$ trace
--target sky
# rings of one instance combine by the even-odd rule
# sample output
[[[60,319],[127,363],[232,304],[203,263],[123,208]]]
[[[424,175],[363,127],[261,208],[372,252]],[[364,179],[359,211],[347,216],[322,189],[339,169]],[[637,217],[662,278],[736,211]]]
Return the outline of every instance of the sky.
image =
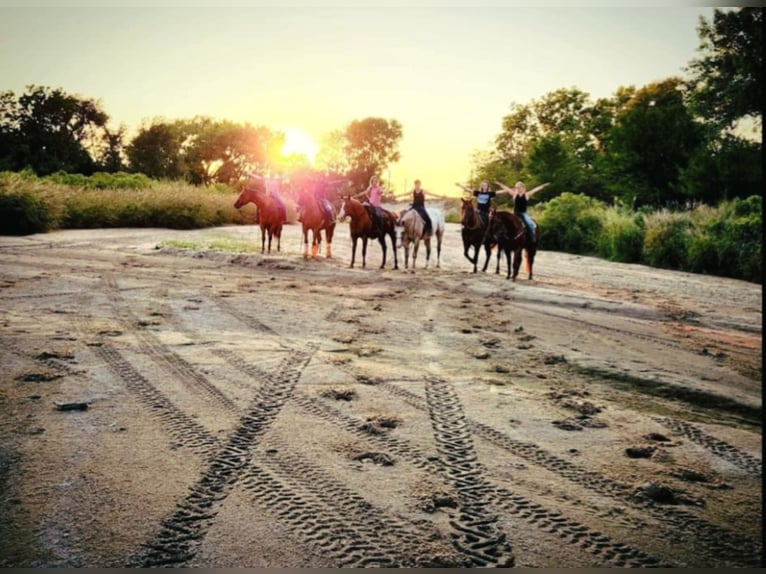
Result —
[[[622,3],[505,2],[465,1],[400,2],[264,1],[88,1],[0,0],[0,90],[22,95],[30,84],[62,89],[69,94],[99,101],[113,128],[124,124],[131,134],[152,118],[187,119],[197,116],[286,130],[302,130],[319,143],[330,131],[344,129],[350,122],[370,117],[394,119],[402,124],[401,159],[382,175],[383,183],[398,194],[410,190],[414,179],[422,179],[424,189],[441,196],[460,193],[454,183],[469,181],[474,153],[490,150],[513,104],[528,104],[559,88],[578,88],[594,99],[612,96],[620,86],[640,86],[686,73],[684,69],[697,54],[699,17],[711,19],[715,8],[662,2]]]

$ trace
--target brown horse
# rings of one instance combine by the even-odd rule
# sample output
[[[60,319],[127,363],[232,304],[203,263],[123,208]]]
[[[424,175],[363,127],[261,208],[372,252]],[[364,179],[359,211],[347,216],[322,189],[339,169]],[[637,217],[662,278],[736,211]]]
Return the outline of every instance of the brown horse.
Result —
[[[492,242],[497,244],[497,258],[496,273],[500,273],[500,264],[501,254],[505,252],[507,269],[507,277],[515,281],[518,275],[522,258],[522,251],[526,251],[526,268],[530,281],[533,277],[532,269],[539,240],[539,226],[535,226],[535,236],[531,237],[520,217],[508,211],[495,211],[490,221],[489,228],[489,236]],[[513,262],[511,265],[511,257],[513,253]]]
[[[276,238],[277,246],[277,251],[280,251],[280,245],[282,228],[285,221],[284,215],[277,201],[263,190],[256,187],[251,187],[245,186],[233,206],[238,209],[249,203],[254,203],[258,209],[258,219],[261,232],[262,244],[261,253],[263,253],[265,248],[266,236],[268,233],[268,252],[271,253],[272,238]]]
[[[485,227],[473,204],[473,199],[462,198],[460,212],[461,232],[464,250],[464,255],[473,265],[473,272],[477,273],[477,267],[481,246],[485,248],[486,258],[482,271],[486,271],[489,262],[491,251],[491,245],[488,239],[485,242]],[[474,250],[473,257],[468,253],[472,246]]]
[[[322,239],[322,232],[324,229],[326,244],[326,257],[331,259],[332,255],[331,245],[336,224],[333,211],[333,219],[330,221],[324,211],[319,204],[313,193],[306,193],[302,196],[301,203],[301,219],[304,247],[304,258],[308,258],[308,236],[310,231],[312,235],[311,254],[312,259],[316,258]]]
[[[339,218],[350,217],[349,229],[352,241],[352,255],[350,267],[354,267],[358,239],[362,239],[362,268],[366,266],[367,239],[378,239],[382,249],[382,258],[381,269],[385,268],[387,251],[386,236],[390,238],[394,259],[394,269],[399,269],[396,245],[396,224],[398,216],[394,213],[381,208],[383,216],[381,223],[383,228],[383,233],[378,237],[373,237],[372,220],[368,208],[363,204],[350,196],[344,196]]]

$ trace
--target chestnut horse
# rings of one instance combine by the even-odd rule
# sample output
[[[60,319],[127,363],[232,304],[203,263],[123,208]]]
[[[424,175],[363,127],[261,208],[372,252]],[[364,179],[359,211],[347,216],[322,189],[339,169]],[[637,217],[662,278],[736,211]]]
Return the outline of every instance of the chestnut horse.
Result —
[[[258,219],[261,232],[262,244],[261,253],[263,253],[267,233],[268,235],[268,252],[271,253],[272,237],[276,238],[277,246],[277,251],[280,251],[280,244],[282,228],[285,221],[284,215],[277,202],[274,198],[267,194],[265,190],[252,187],[245,186],[233,206],[238,209],[249,203],[254,203],[258,209]]]
[[[443,237],[445,232],[445,218],[442,210],[428,207],[427,211],[432,223],[432,229],[428,234],[423,235],[425,221],[415,209],[410,208],[401,211],[397,225],[402,226],[400,245],[404,247],[405,261],[405,271],[409,266],[409,259],[410,245],[412,245],[412,268],[414,272],[419,245],[422,238],[426,248],[426,257],[425,268],[428,268],[431,252],[431,237],[436,236],[436,268],[440,267],[440,257]]]
[[[486,257],[482,271],[486,271],[489,262],[491,251],[491,245],[489,239],[485,240],[485,227],[473,204],[473,199],[461,198],[460,220],[461,224],[461,232],[464,250],[464,255],[473,265],[473,272],[477,273],[477,267],[481,246],[485,248]],[[473,258],[469,255],[469,251],[472,246],[474,250]]]
[[[352,242],[352,255],[350,267],[354,267],[358,239],[362,239],[362,267],[366,267],[366,253],[368,239],[378,239],[382,249],[382,258],[381,269],[385,268],[387,251],[386,236],[390,237],[394,260],[394,269],[398,269],[398,260],[396,246],[396,224],[397,218],[396,214],[381,208],[383,216],[381,223],[384,232],[378,237],[372,237],[372,220],[367,207],[363,204],[350,196],[343,196],[343,202],[339,215],[340,219],[350,217],[349,229]]]
[[[533,277],[532,269],[539,240],[539,226],[535,226],[535,236],[531,237],[520,217],[508,211],[495,211],[490,221],[489,228],[490,240],[497,245],[497,258],[496,273],[500,273],[500,264],[501,254],[505,252],[507,268],[507,277],[515,281],[519,272],[522,258],[522,251],[526,251],[526,268],[530,281]],[[511,257],[513,253],[513,262],[511,265]]]
[[[308,258],[308,236],[310,231],[312,235],[311,254],[312,259],[316,258],[322,239],[322,232],[324,229],[326,244],[326,257],[331,259],[332,255],[331,244],[336,224],[335,219],[328,220],[327,216],[319,204],[313,193],[306,193],[302,196],[301,203],[301,219],[304,247],[304,258]]]

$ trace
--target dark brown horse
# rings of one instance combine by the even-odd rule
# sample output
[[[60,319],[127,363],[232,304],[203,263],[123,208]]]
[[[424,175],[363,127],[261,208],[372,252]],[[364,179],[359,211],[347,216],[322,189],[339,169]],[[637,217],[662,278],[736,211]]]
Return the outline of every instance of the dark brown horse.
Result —
[[[238,209],[249,203],[254,203],[258,209],[258,219],[261,232],[262,244],[261,253],[263,253],[265,248],[266,236],[268,233],[268,252],[271,253],[272,238],[276,238],[277,245],[276,249],[280,252],[280,244],[282,228],[285,222],[285,218],[282,210],[277,201],[272,197],[263,189],[257,187],[245,186],[233,206]]]
[[[532,268],[539,241],[539,226],[535,226],[535,236],[531,237],[520,217],[508,211],[495,211],[490,221],[489,228],[490,240],[497,245],[497,258],[496,273],[500,273],[500,261],[502,253],[506,253],[507,277],[515,281],[518,275],[522,258],[522,252],[526,251],[526,268],[530,281],[533,277]]]
[[[394,255],[394,269],[399,269],[396,245],[396,223],[398,218],[397,214],[381,208],[382,215],[382,233],[376,237],[372,236],[373,230],[372,220],[367,207],[357,200],[349,196],[344,196],[339,218],[350,217],[349,229],[352,242],[352,255],[350,267],[354,266],[358,239],[362,239],[362,267],[366,267],[366,253],[368,239],[378,239],[382,249],[382,258],[381,269],[385,267],[387,251],[386,236],[390,238],[392,250]]]
[[[332,255],[331,245],[335,227],[335,213],[330,221],[313,193],[306,192],[301,199],[301,213],[300,217],[301,221],[304,245],[304,258],[308,258],[308,236],[310,231],[312,235],[311,252],[311,258],[315,260],[322,240],[322,231],[324,231],[326,243],[326,257],[331,259]]]
[[[464,250],[464,255],[473,265],[473,273],[477,272],[477,267],[480,251],[480,247],[483,246],[486,254],[486,257],[482,271],[486,271],[490,257],[491,251],[491,246],[488,238],[485,242],[485,226],[475,208],[472,199],[462,198],[460,212],[461,232]],[[468,253],[472,247],[474,251],[472,256]]]

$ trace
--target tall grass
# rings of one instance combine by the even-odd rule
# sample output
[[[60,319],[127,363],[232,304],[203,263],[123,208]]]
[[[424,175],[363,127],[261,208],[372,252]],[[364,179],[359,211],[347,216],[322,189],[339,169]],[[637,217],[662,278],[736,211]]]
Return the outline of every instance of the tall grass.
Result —
[[[540,225],[542,249],[604,257],[610,260],[645,264],[650,266],[737,278],[762,284],[762,198],[758,196],[724,202],[715,207],[700,206],[688,211],[636,212],[621,206],[608,206],[599,200],[580,194],[563,193],[547,202],[534,206],[530,212]],[[16,173],[0,172],[0,235],[19,235],[69,228],[132,227],[158,227],[187,229],[253,222],[251,205],[240,212],[233,207],[237,191],[226,186],[204,188],[180,182],[156,181],[134,174],[95,174],[89,177],[69,174],[55,174],[46,178],[38,178],[28,172]],[[458,221],[459,201],[445,203],[448,221]],[[294,206],[288,201],[288,217],[294,218]]]
[[[70,174],[36,178],[24,173],[0,173],[0,234],[20,234],[72,228],[129,227],[160,227],[187,229],[245,223],[243,214],[233,207],[237,192],[229,188],[202,188],[179,182],[159,182],[128,174],[111,174],[113,187],[106,188],[100,187],[105,179],[95,174],[92,179]],[[137,189],[134,184],[145,180],[149,184]]]

